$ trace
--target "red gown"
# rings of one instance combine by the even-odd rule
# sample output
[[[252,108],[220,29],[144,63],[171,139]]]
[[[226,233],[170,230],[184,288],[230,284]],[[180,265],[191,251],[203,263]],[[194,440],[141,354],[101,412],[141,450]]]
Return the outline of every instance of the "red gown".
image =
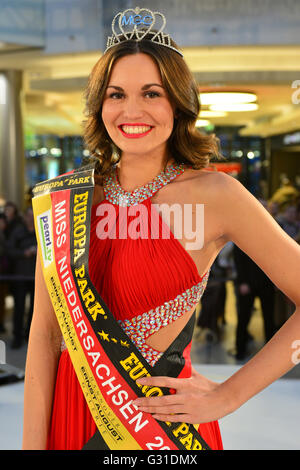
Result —
[[[104,185],[105,198],[100,204],[92,205],[89,260],[89,274],[92,282],[111,312],[118,312],[117,319],[148,362],[153,366],[162,354],[147,345],[146,341],[149,336],[174,320],[197,304],[201,297],[205,288],[209,272],[201,278],[192,257],[175,237],[160,215],[156,217],[159,212],[153,210],[151,198],[159,189],[184,171],[187,166],[172,164],[151,182],[130,193],[123,190],[120,185],[117,174],[107,179]],[[47,449],[52,450],[80,450],[96,431],[96,427],[82,392],[69,356],[67,349],[64,349],[60,358],[57,375]],[[211,449],[218,450],[223,449],[218,421],[199,425],[199,432]],[[138,215],[129,212],[137,205],[147,210],[140,219],[140,232],[147,236],[120,238],[120,228],[127,220],[127,227]],[[191,364],[189,356],[190,344],[186,351],[186,364],[182,376],[189,377],[191,373]],[[159,226],[159,230],[165,230],[169,237],[151,237],[154,228]],[[115,228],[116,236],[101,236],[104,232],[112,234]],[[116,224],[109,225],[109,221],[115,216]]]

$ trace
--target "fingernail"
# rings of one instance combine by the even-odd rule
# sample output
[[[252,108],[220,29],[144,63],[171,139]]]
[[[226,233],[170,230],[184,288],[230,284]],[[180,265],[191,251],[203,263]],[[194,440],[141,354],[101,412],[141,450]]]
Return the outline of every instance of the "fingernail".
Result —
[[[138,384],[144,385],[142,384],[145,383],[143,378],[139,378],[141,379],[137,379],[136,382]]]

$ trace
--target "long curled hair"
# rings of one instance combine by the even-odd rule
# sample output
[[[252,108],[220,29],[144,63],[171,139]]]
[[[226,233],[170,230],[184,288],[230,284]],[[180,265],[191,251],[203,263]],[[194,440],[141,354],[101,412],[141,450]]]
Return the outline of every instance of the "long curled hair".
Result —
[[[200,104],[196,82],[184,59],[175,51],[152,41],[146,35],[142,41],[129,40],[123,41],[109,49],[95,64],[88,79],[87,85],[84,91],[85,108],[84,112],[86,119],[83,123],[83,138],[89,152],[90,158],[86,161],[96,161],[96,173],[103,176],[110,173],[113,165],[121,159],[122,152],[111,139],[102,120],[102,105],[113,65],[118,59],[127,55],[142,53],[148,54],[155,62],[159,69],[162,81],[170,100],[175,106],[176,110],[173,129],[167,143],[168,147],[168,154],[179,163],[187,163],[195,169],[201,169],[207,167],[212,157],[222,158],[219,148],[219,140],[213,135],[207,135],[199,131],[195,125],[200,113]],[[177,44],[172,40],[171,45],[178,49]]]

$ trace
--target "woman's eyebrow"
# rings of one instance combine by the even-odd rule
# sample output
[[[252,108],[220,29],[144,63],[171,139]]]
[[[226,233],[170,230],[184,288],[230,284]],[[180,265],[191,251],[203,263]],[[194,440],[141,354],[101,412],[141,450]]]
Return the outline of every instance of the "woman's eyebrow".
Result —
[[[163,88],[165,88],[162,85],[154,83],[150,83],[152,84],[147,84],[142,87],[141,90],[143,91],[148,89],[153,86],[157,86]],[[107,88],[112,88],[116,89],[120,91],[124,91],[121,87],[112,85],[108,85]]]
[[[142,89],[143,91],[148,89],[149,88],[153,86],[157,86],[163,88],[165,88],[161,85],[156,83],[150,83],[152,84],[147,84],[142,87]]]

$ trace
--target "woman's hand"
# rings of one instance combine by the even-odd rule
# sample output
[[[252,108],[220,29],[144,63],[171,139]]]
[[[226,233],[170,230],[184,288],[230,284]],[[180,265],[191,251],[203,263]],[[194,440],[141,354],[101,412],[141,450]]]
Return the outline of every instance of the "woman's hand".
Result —
[[[176,422],[182,422],[196,424],[205,423],[219,419],[232,411],[230,401],[225,398],[220,389],[220,384],[214,382],[201,375],[192,368],[192,376],[188,378],[152,377],[143,377],[136,382],[143,385],[150,385],[175,389],[176,393],[169,395],[157,397],[140,397],[133,402],[139,410],[151,413],[155,419],[163,421]]]

